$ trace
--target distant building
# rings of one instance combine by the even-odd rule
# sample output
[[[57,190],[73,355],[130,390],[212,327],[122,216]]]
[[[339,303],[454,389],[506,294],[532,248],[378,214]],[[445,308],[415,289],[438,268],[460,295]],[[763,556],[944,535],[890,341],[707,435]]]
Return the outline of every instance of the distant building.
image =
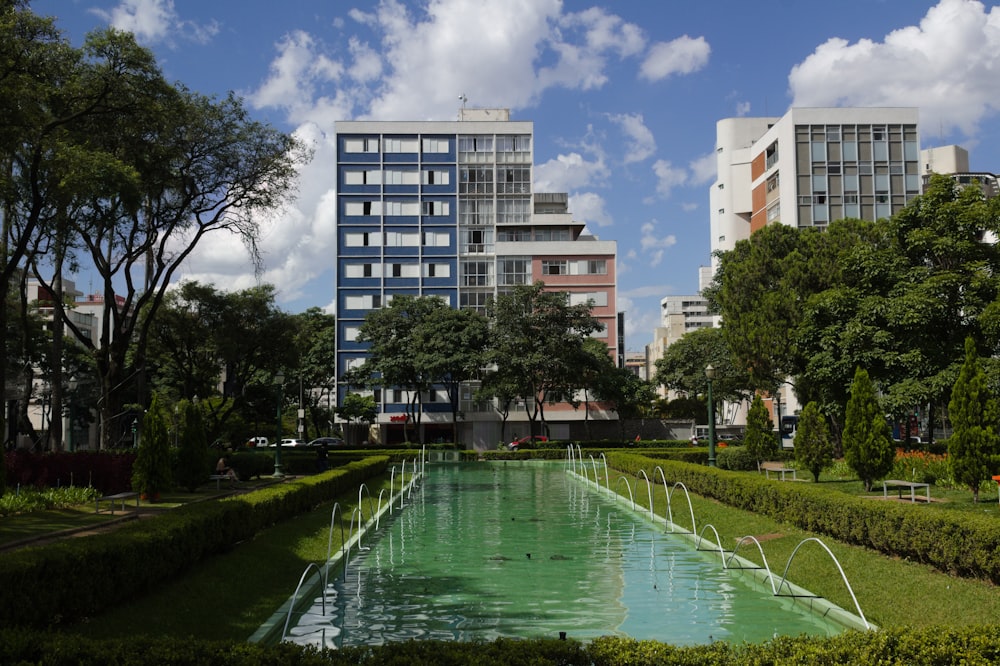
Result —
[[[337,303],[337,377],[366,360],[366,345],[357,340],[358,330],[368,312],[388,304],[395,295],[438,296],[455,308],[484,310],[489,300],[520,285],[543,281],[548,288],[569,293],[569,303],[593,302],[593,313],[605,326],[597,335],[614,353],[619,341],[615,267],[616,244],[586,233],[584,224],[572,218],[565,193],[538,193],[533,188],[533,122],[511,121],[508,109],[462,109],[459,121],[341,121],[336,123],[337,254],[335,264]],[[462,388],[462,441],[493,447],[499,436],[499,417],[491,406],[474,402],[472,385]],[[389,439],[401,433],[408,396],[405,391],[388,388],[374,393],[379,409],[377,430]],[[450,436],[452,418],[444,389],[423,396],[425,437]],[[584,419],[583,410],[558,405],[545,407],[554,438],[568,434],[568,421]],[[515,421],[526,418],[523,407],[511,417]],[[346,387],[338,388],[338,402],[343,399]]]

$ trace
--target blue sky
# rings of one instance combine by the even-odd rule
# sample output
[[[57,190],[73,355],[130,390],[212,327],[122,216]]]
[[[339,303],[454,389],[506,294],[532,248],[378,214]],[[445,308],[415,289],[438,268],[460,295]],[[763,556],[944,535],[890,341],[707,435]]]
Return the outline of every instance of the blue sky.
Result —
[[[337,120],[454,120],[464,94],[470,107],[510,107],[513,119],[535,121],[535,189],[570,192],[571,211],[598,237],[618,242],[619,309],[626,311],[627,348],[640,351],[651,340],[663,296],[698,292],[698,267],[709,263],[708,192],[715,175],[715,122],[724,117],[781,115],[791,106],[920,106],[922,148],[957,143],[970,150],[973,170],[1000,172],[1000,4],[970,0],[841,0],[835,4],[808,0],[718,0],[714,2],[607,0],[601,3],[572,0],[285,0],[34,0],[33,12],[57,17],[57,25],[76,44],[88,30],[111,25],[130,31],[156,54],[166,76],[202,93],[222,95],[231,89],[244,97],[254,116],[299,136],[315,148],[314,159],[301,170],[297,201],[272,219],[261,220],[266,268],[261,280],[277,285],[280,307],[294,313],[316,305],[333,312],[333,133]],[[233,238],[218,234],[204,242],[182,271],[181,279],[196,279],[224,289],[243,289],[257,282],[247,257]]]

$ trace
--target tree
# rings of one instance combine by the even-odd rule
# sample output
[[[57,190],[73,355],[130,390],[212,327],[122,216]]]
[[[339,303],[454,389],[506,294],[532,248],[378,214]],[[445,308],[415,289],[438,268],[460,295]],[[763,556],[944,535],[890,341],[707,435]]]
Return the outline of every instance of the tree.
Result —
[[[349,423],[365,423],[370,424],[374,422],[377,416],[377,405],[372,395],[363,396],[360,394],[351,392],[346,394],[341,405],[337,410],[337,414]],[[363,443],[359,441],[349,443],[358,444]]]
[[[153,501],[164,491],[169,489],[171,482],[171,472],[169,450],[170,445],[167,428],[158,398],[155,394],[148,410],[143,418],[142,435],[140,439],[137,456],[133,466],[132,485],[133,490]]]
[[[451,410],[454,444],[459,442],[458,432],[460,388],[463,383],[477,378],[481,375],[485,360],[484,356],[489,334],[487,319],[476,310],[460,310],[452,309],[440,299],[433,299],[438,305],[418,324],[413,333],[415,364],[426,369],[427,374],[435,385],[445,386]]]
[[[692,397],[707,393],[707,379],[704,369],[710,364],[716,369],[716,376],[713,382],[713,397],[733,403],[742,402],[752,395],[752,382],[748,374],[733,362],[725,331],[718,327],[696,329],[683,335],[680,339],[666,347],[662,357],[655,361],[656,371],[653,382]]]
[[[826,420],[819,410],[817,403],[813,401],[807,404],[800,414],[794,444],[795,460],[813,474],[814,482],[818,482],[821,471],[833,464],[833,449],[829,436],[829,430]]]
[[[845,427],[843,437],[844,458],[847,464],[863,482],[866,491],[870,491],[875,480],[882,478],[893,468],[895,450],[884,414],[877,401],[874,387],[867,372],[860,367],[856,370],[846,411]]]
[[[63,318],[67,327],[95,356],[102,381],[102,447],[114,438],[110,430],[125,388],[133,377],[139,384],[131,387],[142,397],[146,349],[150,325],[178,268],[206,234],[225,231],[237,237],[257,260],[258,216],[285,203],[296,176],[295,166],[304,155],[295,139],[249,118],[241,100],[233,96],[218,101],[166,83],[148,51],[135,45],[133,36],[111,30],[89,36],[83,54],[93,63],[81,85],[98,86],[120,69],[134,73],[104,94],[107,112],[81,118],[67,138],[94,153],[92,168],[83,173],[112,173],[115,177],[80,183],[69,230],[81,253],[99,276],[104,311],[98,343],[70,317]]]
[[[744,435],[743,445],[753,458],[759,463],[774,457],[777,453],[779,444],[774,432],[774,426],[768,410],[759,394],[754,396],[747,417],[747,424]]]
[[[399,295],[394,297],[388,306],[370,311],[359,328],[358,341],[369,343],[368,358],[361,367],[360,374],[370,378],[371,382],[382,386],[386,392],[395,386],[408,392],[406,406],[407,424],[416,425],[418,438],[422,438],[421,427],[423,408],[423,397],[432,387],[434,380],[433,371],[419,351],[422,327],[434,317],[442,315],[448,307],[441,299],[430,297],[417,297],[406,295]]]
[[[205,480],[207,473],[211,469],[209,465],[207,440],[200,407],[198,403],[194,401],[183,400],[178,406],[180,418],[178,437],[177,468],[177,483],[190,492],[194,492]],[[149,434],[144,432],[144,439]]]
[[[300,396],[311,419],[316,436],[320,435],[325,425],[333,420],[333,412],[336,407],[333,403],[333,393],[336,382],[335,370],[336,366],[336,319],[334,315],[324,313],[320,308],[312,307],[300,314],[292,316],[296,330],[294,348],[298,353],[297,373],[300,380]],[[308,422],[304,422],[305,433],[309,433]]]
[[[967,486],[973,493],[974,502],[978,502],[980,484],[990,478],[991,470],[995,470],[1000,460],[1000,405],[987,386],[985,375],[979,364],[975,341],[969,336],[965,342],[965,360],[958,378],[954,385],[949,404],[949,413],[954,430],[948,441],[949,466],[956,481]]]
[[[603,375],[597,387],[596,396],[618,414],[621,434],[624,440],[627,422],[643,416],[650,408],[656,396],[655,388],[653,384],[640,378],[627,368],[613,367]]]
[[[573,364],[582,357],[583,340],[603,326],[591,313],[591,306],[587,304],[568,305],[565,292],[546,291],[544,283],[537,281],[531,285],[517,285],[512,292],[501,294],[488,307],[491,336],[490,351],[486,359],[496,368],[490,372],[503,374],[503,381],[490,384],[516,387],[516,394],[525,401],[530,427],[530,435],[538,434],[535,424],[539,419],[544,426],[544,404],[551,398],[564,397],[576,374]]]

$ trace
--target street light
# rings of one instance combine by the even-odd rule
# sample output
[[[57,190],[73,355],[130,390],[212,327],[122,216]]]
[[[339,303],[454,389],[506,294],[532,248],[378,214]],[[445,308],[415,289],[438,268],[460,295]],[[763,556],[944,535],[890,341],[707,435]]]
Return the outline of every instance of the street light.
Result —
[[[283,373],[279,371],[274,377],[274,382],[278,387],[277,420],[277,432],[274,477],[284,477],[282,468],[281,455],[282,421],[281,412],[283,397],[283,387],[284,377]]]
[[[710,363],[705,369],[705,375],[708,381],[707,404],[708,402],[709,454],[708,463],[710,467],[716,467],[716,459],[715,450],[716,444],[714,404],[712,394],[712,386],[716,373],[715,369]]]
[[[68,383],[68,387],[70,392],[69,399],[69,420],[67,438],[67,444],[70,453],[74,452],[73,429],[74,431],[74,418],[75,392],[78,385],[78,381],[75,375],[69,378]]]

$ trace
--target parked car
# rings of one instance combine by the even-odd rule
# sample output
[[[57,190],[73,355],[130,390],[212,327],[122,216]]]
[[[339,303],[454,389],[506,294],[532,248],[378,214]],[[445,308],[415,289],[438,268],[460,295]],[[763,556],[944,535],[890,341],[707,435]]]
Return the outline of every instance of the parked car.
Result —
[[[323,446],[324,444],[329,448],[346,448],[347,444],[343,439],[335,437],[320,437],[310,441],[306,446],[317,448]]]
[[[548,442],[548,437],[543,435],[535,435],[531,436],[526,436],[513,440],[508,444],[508,448],[513,451],[516,450],[524,450],[535,447],[539,443],[544,442]]]
[[[256,437],[252,437],[246,442],[246,447],[251,448],[261,448],[268,447],[269,442],[268,437],[258,436]]]
[[[281,441],[281,447],[304,447],[307,445],[305,441],[299,438],[283,438]]]

